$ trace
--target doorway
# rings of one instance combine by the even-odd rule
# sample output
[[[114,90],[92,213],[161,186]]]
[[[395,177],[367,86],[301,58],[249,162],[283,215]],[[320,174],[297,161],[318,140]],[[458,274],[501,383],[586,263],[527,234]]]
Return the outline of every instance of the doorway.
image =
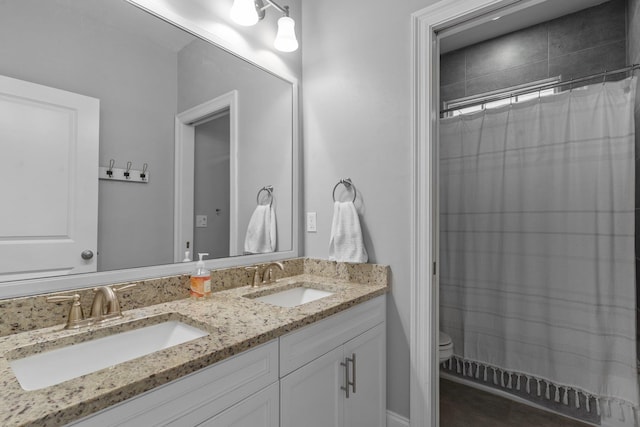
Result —
[[[439,230],[438,215],[439,211],[438,166],[438,120],[440,107],[439,90],[439,67],[440,41],[436,33],[454,28],[458,31],[472,28],[483,20],[491,20],[497,13],[504,14],[536,8],[550,8],[558,4],[576,4],[581,2],[551,2],[547,0],[442,0],[412,15],[412,48],[413,56],[412,71],[414,160],[413,183],[414,207],[412,229],[416,239],[412,242],[411,331],[411,426],[439,426],[438,402],[439,388],[438,344],[439,326]]]
[[[185,252],[189,251],[191,260],[197,259],[197,252],[208,252],[212,258],[238,255],[237,201],[238,103],[238,93],[234,90],[176,115],[175,164],[174,240],[174,262],[180,262],[186,259]],[[196,235],[198,240],[196,248],[195,244]]]
[[[195,260],[198,253],[208,253],[210,258],[219,258],[229,256],[230,237],[229,220],[230,192],[230,132],[229,111],[226,110],[195,125],[194,186],[194,204],[195,224],[193,238],[193,259]]]

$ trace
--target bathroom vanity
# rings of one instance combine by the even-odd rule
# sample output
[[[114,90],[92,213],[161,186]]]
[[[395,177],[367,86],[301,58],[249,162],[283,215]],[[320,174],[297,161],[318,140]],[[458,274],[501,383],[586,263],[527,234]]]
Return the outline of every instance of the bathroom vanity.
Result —
[[[0,374],[2,378],[0,417],[2,425],[89,425],[264,426],[385,426],[386,385],[385,294],[388,290],[388,268],[384,266],[349,264],[304,259],[292,261],[292,276],[278,278],[273,284],[251,287],[244,268],[226,269],[214,282],[226,284],[208,300],[200,301],[184,298],[123,311],[125,317],[102,326],[68,330],[59,325],[0,337]],[[160,324],[176,321],[205,332],[204,336],[50,386],[27,392],[20,386],[11,367],[12,361],[28,355],[82,342],[91,344],[97,338]],[[319,298],[306,303],[305,297],[291,303],[291,290],[319,291]],[[265,296],[272,298],[271,302],[263,301]]]

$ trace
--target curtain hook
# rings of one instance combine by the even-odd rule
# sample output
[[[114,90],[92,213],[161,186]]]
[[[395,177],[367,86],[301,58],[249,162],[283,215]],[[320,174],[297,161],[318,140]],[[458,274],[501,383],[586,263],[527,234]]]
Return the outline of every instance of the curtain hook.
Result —
[[[110,178],[113,176],[113,169],[115,162],[115,160],[114,159],[110,159],[109,163],[109,167],[106,173]]]

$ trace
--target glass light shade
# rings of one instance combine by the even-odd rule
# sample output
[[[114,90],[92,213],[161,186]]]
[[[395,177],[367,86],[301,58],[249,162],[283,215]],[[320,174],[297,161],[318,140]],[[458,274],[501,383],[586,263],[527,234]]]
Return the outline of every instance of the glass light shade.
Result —
[[[284,16],[286,17],[281,17],[278,21],[278,29],[276,37],[274,42],[274,46],[277,50],[285,52],[292,52],[298,49],[298,43],[296,38],[294,29],[295,25],[295,21],[292,18]]]
[[[230,16],[233,21],[240,25],[247,26],[251,26],[256,24],[259,20],[258,12],[256,8],[254,0],[234,0],[230,13]]]

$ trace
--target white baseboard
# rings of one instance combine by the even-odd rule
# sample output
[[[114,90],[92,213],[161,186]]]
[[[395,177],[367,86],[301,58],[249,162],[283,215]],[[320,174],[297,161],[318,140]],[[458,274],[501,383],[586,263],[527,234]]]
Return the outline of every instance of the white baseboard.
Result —
[[[409,419],[403,417],[395,413],[388,410],[387,411],[387,427],[409,427],[410,423],[409,424]]]

